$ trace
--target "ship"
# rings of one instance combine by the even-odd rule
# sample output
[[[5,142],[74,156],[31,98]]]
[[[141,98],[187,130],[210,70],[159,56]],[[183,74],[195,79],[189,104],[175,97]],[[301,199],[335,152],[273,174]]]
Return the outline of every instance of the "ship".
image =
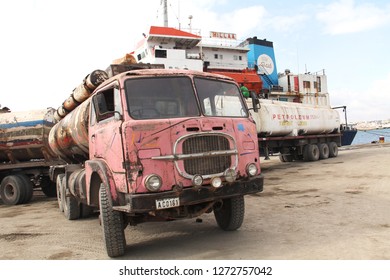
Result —
[[[300,103],[331,108],[327,84],[327,77],[324,70],[299,74],[294,74],[287,69],[280,73],[277,69],[273,42],[266,39],[260,39],[256,36],[242,40],[238,40],[237,34],[228,32],[210,31],[208,36],[202,36],[199,30],[193,29],[178,29],[168,26],[167,20],[164,20],[164,26],[151,26],[149,32],[136,44],[135,48],[118,61],[129,61],[139,64],[150,64],[163,65],[167,69],[184,69],[210,72],[231,77],[240,85],[255,93],[259,98],[279,101]],[[342,145],[351,145],[357,131],[347,124],[346,105],[332,108],[344,108],[345,116],[345,124],[340,125],[340,130],[342,134]]]

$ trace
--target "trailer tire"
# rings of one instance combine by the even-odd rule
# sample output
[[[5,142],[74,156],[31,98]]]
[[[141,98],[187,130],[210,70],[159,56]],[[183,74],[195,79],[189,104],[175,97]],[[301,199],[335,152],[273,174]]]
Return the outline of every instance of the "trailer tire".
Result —
[[[17,176],[22,180],[23,184],[25,187],[23,188],[24,196],[23,201],[20,203],[24,204],[30,202],[33,196],[33,185],[30,179],[27,175],[23,174],[18,174]]]
[[[64,212],[64,201],[62,195],[63,197],[63,180],[65,176],[65,174],[60,174],[57,176],[56,183],[57,199],[60,212]]]
[[[124,218],[122,213],[117,211],[113,211],[111,199],[108,194],[106,188],[103,183],[100,185],[99,196],[100,216],[103,233],[104,245],[105,243],[107,253],[109,257],[116,257],[124,255],[125,252],[126,242],[124,231]]]
[[[64,212],[65,217],[69,220],[75,220],[79,218],[80,218],[80,207],[79,203],[75,197],[71,194],[69,193],[67,196],[66,189],[65,178],[63,178],[62,189],[62,196],[61,196],[63,204]]]
[[[304,161],[315,161],[319,159],[319,149],[317,145],[313,144],[308,144],[304,146],[303,155]]]
[[[292,162],[294,159],[293,155],[287,154],[286,155],[280,154],[279,157],[280,161],[283,162]]]
[[[57,195],[56,184],[51,181],[49,177],[43,177],[40,184],[42,191],[47,197],[56,197]]]
[[[318,144],[319,152],[319,159],[325,159],[329,158],[329,147],[327,143],[320,143]]]
[[[330,142],[329,145],[329,157],[337,157],[338,155],[338,147],[336,143],[334,142]]]
[[[5,205],[15,205],[23,203],[25,196],[25,191],[23,181],[18,175],[9,175],[4,178],[1,183],[0,188],[0,195]]]
[[[218,225],[220,228],[226,231],[232,231],[236,230],[241,227],[244,219],[245,209],[245,202],[243,196],[238,196],[222,200],[222,206],[218,207],[214,207],[214,215]]]

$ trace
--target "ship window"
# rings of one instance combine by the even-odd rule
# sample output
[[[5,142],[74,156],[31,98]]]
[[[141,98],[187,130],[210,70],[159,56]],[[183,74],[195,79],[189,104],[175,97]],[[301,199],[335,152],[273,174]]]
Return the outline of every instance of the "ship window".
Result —
[[[214,54],[214,58],[217,59],[218,59],[218,54]]]
[[[306,89],[310,89],[310,81],[303,81],[303,87]]]
[[[167,58],[167,50],[156,49],[155,52],[155,57],[158,58]]]
[[[141,60],[141,54],[138,54],[137,57],[138,61]]]

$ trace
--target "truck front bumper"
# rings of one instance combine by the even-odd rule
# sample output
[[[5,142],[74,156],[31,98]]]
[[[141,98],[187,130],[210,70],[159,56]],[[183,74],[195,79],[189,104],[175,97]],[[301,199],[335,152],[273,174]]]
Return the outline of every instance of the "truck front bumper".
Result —
[[[245,180],[237,181],[229,184],[225,184],[219,188],[215,188],[209,185],[197,187],[183,188],[180,190],[163,192],[140,194],[125,194],[126,205],[113,207],[114,210],[125,212],[130,214],[143,213],[158,210],[156,206],[156,201],[164,199],[179,198],[180,204],[179,206],[186,206],[209,202],[236,196],[257,193],[263,191],[264,175],[258,175]]]

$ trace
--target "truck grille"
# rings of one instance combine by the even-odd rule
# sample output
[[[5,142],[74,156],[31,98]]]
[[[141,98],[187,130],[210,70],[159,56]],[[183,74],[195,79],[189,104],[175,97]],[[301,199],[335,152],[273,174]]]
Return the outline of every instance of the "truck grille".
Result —
[[[185,159],[184,164],[185,172],[190,175],[194,175],[197,174],[201,175],[216,174],[221,173],[231,166],[231,155],[214,155],[210,155],[198,158]],[[188,138],[183,143],[183,154],[189,154],[204,153],[216,151],[227,151],[231,150],[228,139],[226,137],[217,135],[203,135],[205,136],[200,136]]]

